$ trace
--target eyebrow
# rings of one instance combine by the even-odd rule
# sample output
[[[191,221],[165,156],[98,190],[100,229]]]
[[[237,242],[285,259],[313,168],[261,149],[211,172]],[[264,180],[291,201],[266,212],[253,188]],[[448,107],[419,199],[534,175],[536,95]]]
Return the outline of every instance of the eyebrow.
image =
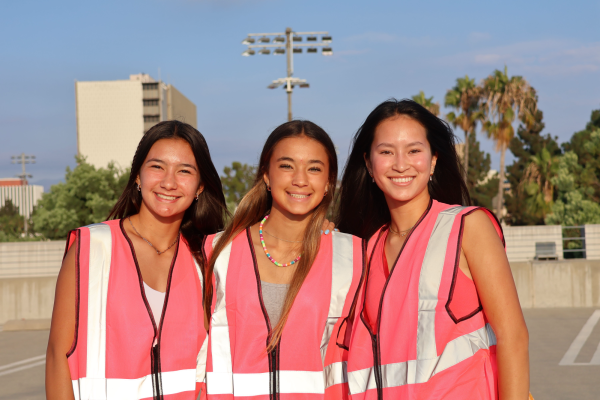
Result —
[[[285,161],[295,162],[294,161],[294,159],[290,157],[284,156],[276,160],[276,162]],[[308,163],[311,164],[320,164],[324,166],[325,164],[320,160],[315,159],[313,160],[309,160]]]
[[[157,158],[154,158],[147,160],[146,163],[155,162],[163,164],[167,164],[162,160]],[[185,163],[180,164],[178,165],[181,166],[193,169],[197,172],[197,168],[193,165]]]
[[[390,143],[384,142],[379,144],[375,147],[394,147],[394,145]],[[406,145],[408,146],[406,147],[416,145],[420,144],[421,145],[425,145],[421,142],[417,141],[416,142],[412,142]]]

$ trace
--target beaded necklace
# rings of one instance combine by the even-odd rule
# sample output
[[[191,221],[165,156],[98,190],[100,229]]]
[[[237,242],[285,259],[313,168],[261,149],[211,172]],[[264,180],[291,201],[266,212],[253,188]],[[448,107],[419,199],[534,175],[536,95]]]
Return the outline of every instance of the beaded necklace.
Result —
[[[273,258],[268,251],[266,247],[263,235],[263,226],[266,221],[269,217],[270,213],[264,217],[259,226],[259,233],[261,244],[266,255],[270,261],[278,267],[285,267],[293,265],[301,259],[302,254],[298,255],[298,257],[289,263],[287,264],[282,264],[273,259]]]

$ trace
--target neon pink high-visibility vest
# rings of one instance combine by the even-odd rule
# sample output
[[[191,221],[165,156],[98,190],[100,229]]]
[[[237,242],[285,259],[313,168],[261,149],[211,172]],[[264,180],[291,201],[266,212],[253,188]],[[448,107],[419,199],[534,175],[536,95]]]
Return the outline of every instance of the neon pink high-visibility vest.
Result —
[[[142,278],[133,247],[122,226],[122,221],[114,220],[81,228],[71,232],[67,241],[68,248],[77,237],[78,248],[76,252],[77,300],[76,336],[72,347],[67,356],[76,400],[131,399],[195,400],[204,385],[207,342],[202,305],[203,276],[182,236],[175,248],[175,258],[170,268],[161,321],[154,321],[144,291]]]
[[[475,290],[464,285],[475,285],[466,276],[461,277],[458,265],[465,217],[478,209],[485,210],[503,241],[502,230],[492,213],[482,208],[453,206],[431,201],[426,211],[407,238],[403,248],[380,292],[369,293],[370,279],[381,279],[383,272],[383,248],[387,231],[380,230],[369,241],[367,248],[367,271],[365,284],[361,286],[354,318],[346,336],[349,349],[347,369],[351,399],[462,400],[466,399],[487,400],[497,399],[497,379],[495,350],[496,338],[487,320],[477,296],[465,303],[465,293]],[[366,313],[365,298],[379,306],[377,315],[373,316]],[[376,329],[371,328],[374,321]]]
[[[207,396],[211,399],[251,398],[256,399],[338,399],[347,396],[345,365],[347,352],[335,344],[343,317],[347,315],[360,280],[363,264],[361,240],[350,235],[334,232],[329,235],[322,235],[319,252],[294,302],[278,345],[269,355],[266,350],[269,334],[272,328],[262,300],[260,279],[256,259],[260,254],[255,254],[249,229],[239,234],[220,254],[214,266],[214,298],[209,337],[207,368]],[[208,255],[212,250],[212,239],[209,235],[206,241]]]

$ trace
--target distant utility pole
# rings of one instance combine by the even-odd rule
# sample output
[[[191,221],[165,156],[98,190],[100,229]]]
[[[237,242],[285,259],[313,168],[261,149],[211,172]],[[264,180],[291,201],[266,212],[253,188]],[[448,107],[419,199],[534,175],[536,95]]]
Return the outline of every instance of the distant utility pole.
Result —
[[[298,85],[301,89],[310,87],[306,80],[293,77],[293,53],[303,53],[303,48],[307,47],[306,51],[309,55],[318,53],[317,47],[322,47],[322,54],[327,56],[334,54],[330,44],[333,38],[326,32],[294,32],[289,26],[284,33],[260,33],[248,34],[248,37],[241,42],[249,47],[241,54],[244,56],[251,56],[256,54],[255,49],[261,48],[257,52],[264,55],[272,54],[269,48],[274,48],[273,55],[282,55],[287,53],[287,77],[274,80],[267,88],[274,89],[282,85],[287,92],[288,108],[288,121],[292,121],[292,94],[294,86]],[[307,43],[300,43],[305,39]],[[319,41],[317,35],[321,36]],[[272,40],[273,44],[269,44]]]
[[[27,217],[29,208],[26,199],[26,190],[27,178],[31,178],[32,176],[26,172],[25,164],[36,164],[35,156],[31,155],[26,155],[23,153],[17,156],[11,156],[11,164],[22,164],[22,173],[17,175],[21,180],[22,190],[21,203],[20,208],[23,213],[24,223],[24,231],[26,237],[28,234],[28,221]]]

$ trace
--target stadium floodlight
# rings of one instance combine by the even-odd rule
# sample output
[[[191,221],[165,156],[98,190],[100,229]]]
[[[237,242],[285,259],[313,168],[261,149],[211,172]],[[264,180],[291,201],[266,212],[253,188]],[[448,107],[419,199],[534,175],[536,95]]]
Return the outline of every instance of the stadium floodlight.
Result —
[[[287,65],[287,76],[273,81],[267,88],[274,89],[281,86],[287,93],[288,105],[288,120],[292,121],[292,92],[295,87],[304,88],[310,87],[306,80],[293,77],[293,54],[303,54],[303,48],[305,48],[307,53],[317,54],[321,47],[323,55],[332,55],[333,51],[330,45],[332,37],[326,32],[298,32],[294,31],[290,28],[286,28],[285,32],[271,33],[252,33],[247,35],[247,38],[241,42],[249,47],[241,54],[244,56],[250,56],[256,54],[270,55],[272,50],[274,55],[286,55]]]

